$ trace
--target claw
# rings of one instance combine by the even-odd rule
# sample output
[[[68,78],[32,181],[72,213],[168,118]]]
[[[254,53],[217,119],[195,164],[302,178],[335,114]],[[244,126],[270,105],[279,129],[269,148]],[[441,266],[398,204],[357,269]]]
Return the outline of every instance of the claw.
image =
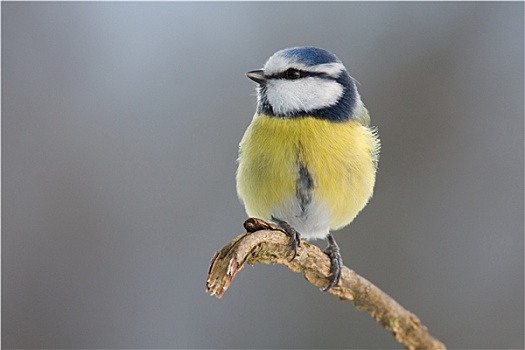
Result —
[[[290,239],[289,246],[291,249],[293,253],[293,255],[290,261],[294,260],[297,255],[297,249],[300,245],[300,235],[298,231],[297,231],[290,225],[285,221],[272,217],[272,220],[288,235]]]
[[[335,286],[339,283],[342,271],[342,259],[340,253],[339,248],[332,235],[328,234],[327,238],[328,242],[328,246],[324,252],[329,256],[331,262],[330,273],[328,280],[329,283],[328,286],[323,289],[323,291],[327,291],[331,288]]]

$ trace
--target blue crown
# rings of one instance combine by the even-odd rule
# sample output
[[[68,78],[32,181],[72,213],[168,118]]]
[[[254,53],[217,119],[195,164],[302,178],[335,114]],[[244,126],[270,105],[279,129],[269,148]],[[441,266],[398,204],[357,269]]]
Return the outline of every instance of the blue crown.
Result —
[[[335,55],[328,51],[317,47],[295,47],[282,50],[281,53],[283,56],[297,61],[305,64],[309,66],[313,66],[321,64],[340,62],[340,61]]]

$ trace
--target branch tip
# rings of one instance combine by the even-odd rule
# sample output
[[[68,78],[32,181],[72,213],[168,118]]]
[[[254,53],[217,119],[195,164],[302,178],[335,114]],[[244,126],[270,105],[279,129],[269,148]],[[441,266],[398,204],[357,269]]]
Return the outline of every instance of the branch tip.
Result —
[[[243,268],[245,262],[252,264],[260,263],[269,264],[280,263],[293,271],[302,273],[309,282],[320,288],[324,288],[328,283],[330,268],[330,259],[316,246],[302,240],[296,258],[290,261],[289,237],[277,226],[256,218],[249,218],[243,224],[247,232],[238,236],[216,253],[212,259],[206,284],[206,291],[220,299],[228,288],[236,274]],[[405,309],[393,299],[373,284],[349,268],[342,266],[342,273],[340,283],[326,291],[344,300],[352,301],[357,309],[366,311],[379,323],[393,334],[395,339],[409,349],[446,349],[445,345],[430,335],[427,328],[420,321],[418,317]]]

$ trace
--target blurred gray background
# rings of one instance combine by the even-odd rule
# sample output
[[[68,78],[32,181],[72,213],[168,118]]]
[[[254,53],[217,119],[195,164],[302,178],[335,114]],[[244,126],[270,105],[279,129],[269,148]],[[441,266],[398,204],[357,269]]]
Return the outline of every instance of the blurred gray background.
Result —
[[[204,293],[207,271],[212,255],[241,232],[245,213],[235,193],[236,147],[255,110],[254,84],[243,73],[260,67],[274,51],[290,46],[315,45],[334,51],[358,81],[361,94],[383,143],[375,196],[353,224],[336,234],[345,263],[418,315],[431,333],[452,348],[524,348],[524,188],[523,165],[524,101],[524,3],[357,2],[304,3],[2,3],[2,348],[402,348],[369,315],[321,291],[281,266],[259,265],[243,269],[221,301]]]

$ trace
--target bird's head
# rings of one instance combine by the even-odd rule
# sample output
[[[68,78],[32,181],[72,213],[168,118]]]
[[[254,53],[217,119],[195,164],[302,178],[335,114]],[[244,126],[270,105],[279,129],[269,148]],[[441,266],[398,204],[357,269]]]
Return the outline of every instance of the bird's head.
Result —
[[[362,103],[354,79],[350,77],[343,64],[335,55],[328,51],[317,47],[295,47],[281,50],[272,55],[265,64],[263,69],[246,72],[247,77],[258,83],[257,95],[258,99],[258,113],[263,113],[274,116],[285,117],[311,116],[334,121],[343,121],[351,119],[355,113],[361,109]]]

